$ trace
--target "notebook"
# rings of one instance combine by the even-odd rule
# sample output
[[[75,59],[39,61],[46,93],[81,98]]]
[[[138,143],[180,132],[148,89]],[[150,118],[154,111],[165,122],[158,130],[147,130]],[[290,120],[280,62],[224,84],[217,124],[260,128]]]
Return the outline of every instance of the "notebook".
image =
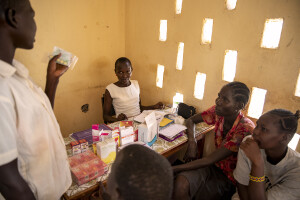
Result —
[[[187,127],[183,125],[179,124],[172,124],[163,129],[159,130],[159,135],[163,135],[162,136],[167,138],[171,140],[175,138],[176,136],[182,132],[187,129]]]

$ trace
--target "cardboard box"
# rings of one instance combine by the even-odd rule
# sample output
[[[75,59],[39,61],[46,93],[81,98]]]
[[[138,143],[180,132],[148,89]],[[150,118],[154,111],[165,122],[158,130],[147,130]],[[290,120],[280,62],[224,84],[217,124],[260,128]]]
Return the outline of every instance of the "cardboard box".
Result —
[[[117,148],[114,137],[109,139],[104,140],[106,141],[98,142],[97,145],[97,154],[101,159],[103,162],[107,164],[113,162],[115,160],[116,156],[116,150]]]
[[[69,161],[71,169],[72,176],[74,181],[79,185],[81,185],[90,181],[102,175],[107,172],[108,169],[106,163],[102,162],[100,158],[95,155],[92,151],[88,150],[86,152],[79,154],[76,155],[69,158]]]
[[[81,147],[79,142],[77,141],[73,141],[70,143],[72,150],[72,154],[73,156],[81,153]]]
[[[81,151],[82,153],[88,150],[89,148],[88,142],[84,139],[82,139],[78,141],[80,145]]]

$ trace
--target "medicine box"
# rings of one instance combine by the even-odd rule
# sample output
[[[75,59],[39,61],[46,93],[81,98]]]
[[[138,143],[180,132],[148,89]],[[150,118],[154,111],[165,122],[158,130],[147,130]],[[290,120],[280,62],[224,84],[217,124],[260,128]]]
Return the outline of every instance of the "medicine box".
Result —
[[[88,142],[84,139],[82,139],[78,141],[80,145],[81,151],[82,153],[88,150],[89,148]]]
[[[73,141],[70,143],[72,150],[72,155],[76,155],[81,153],[81,147],[79,142],[77,141]]]
[[[135,136],[133,129],[133,127],[131,126],[127,127],[120,127],[120,133],[121,141],[121,145],[123,145],[134,142]]]
[[[103,162],[107,164],[113,162],[115,160],[116,156],[116,148],[117,148],[114,137],[109,139],[104,140],[106,141],[99,142],[96,144],[97,148],[97,154],[101,159]]]
[[[86,152],[70,157],[69,160],[73,180],[79,185],[81,185],[90,181],[102,175],[107,172],[108,168],[106,164],[90,150],[87,150]]]

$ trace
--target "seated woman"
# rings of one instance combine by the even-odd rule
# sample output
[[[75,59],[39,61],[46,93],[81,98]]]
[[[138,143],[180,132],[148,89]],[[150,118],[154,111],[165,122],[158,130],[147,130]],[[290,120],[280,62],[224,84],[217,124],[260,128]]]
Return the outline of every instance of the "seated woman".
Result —
[[[104,106],[103,115],[104,121],[109,122],[113,122],[118,121],[125,120],[129,117],[135,116],[141,113],[141,111],[145,110],[158,109],[162,109],[164,105],[160,102],[152,106],[142,106],[140,98],[140,88],[137,80],[130,80],[132,73],[133,68],[129,59],[124,57],[120,57],[122,58],[117,59],[115,63],[115,73],[118,79],[118,81],[107,86],[104,97]],[[113,107],[115,111],[116,117],[114,117],[110,114]]]
[[[250,92],[248,88],[244,83],[238,82],[231,82],[221,89],[215,102],[216,105],[201,113],[193,116],[186,121],[188,138],[188,148],[185,156],[185,160],[194,160],[188,163],[181,165],[173,166],[174,173],[177,174],[174,185],[174,199],[230,199],[235,191],[235,181],[233,177],[233,171],[235,168],[237,160],[237,154],[240,144],[245,136],[251,134],[255,126],[253,122],[244,116],[241,111],[246,105],[249,99]],[[211,125],[215,125],[215,142],[216,150],[208,156],[201,159],[195,160],[197,154],[197,142],[195,138],[195,123],[204,122]]]
[[[237,166],[234,172],[234,177],[238,183],[238,192],[240,199],[246,200],[257,199],[282,200],[286,199],[291,200],[300,200],[300,154],[287,146],[297,130],[298,121],[300,114],[299,110],[294,114],[289,111],[281,109],[276,109],[270,111],[263,115],[258,119],[257,124],[253,132],[253,136],[246,137],[242,143],[239,149]],[[232,199],[238,199],[236,196]]]

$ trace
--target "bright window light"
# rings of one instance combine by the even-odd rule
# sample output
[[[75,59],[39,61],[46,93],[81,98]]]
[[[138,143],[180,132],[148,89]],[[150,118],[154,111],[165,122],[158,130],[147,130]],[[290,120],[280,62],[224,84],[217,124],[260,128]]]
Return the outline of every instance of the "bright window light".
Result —
[[[226,6],[228,10],[232,10],[236,8],[236,6],[237,0],[226,0]]]
[[[261,115],[263,110],[265,99],[266,94],[267,90],[254,87],[253,86],[252,91],[251,98],[249,107],[248,112],[248,116],[258,119]]]
[[[180,42],[178,46],[178,51],[177,58],[176,69],[181,70],[182,70],[183,62],[184,45],[184,43]]]
[[[206,17],[203,21],[202,37],[201,38],[202,44],[210,44],[211,42],[212,35],[213,23],[213,19],[207,18]]]
[[[300,69],[299,71],[298,80],[297,81],[295,93],[295,96],[300,97]]]
[[[276,19],[267,19],[265,23],[263,35],[261,43],[261,47],[265,48],[269,48],[274,49],[278,47],[280,39],[282,28],[283,23],[283,19],[282,18],[278,18]]]
[[[296,150],[297,146],[299,142],[300,136],[299,134],[295,133],[292,139],[289,143],[288,145],[291,149]]]
[[[173,108],[177,108],[178,104],[183,102],[183,94],[179,93],[175,93],[177,94],[173,97]]]
[[[156,85],[157,87],[162,88],[163,86],[163,80],[164,70],[164,66],[159,64],[158,63],[157,72]]]
[[[176,0],[176,14],[181,14],[182,6],[182,1],[184,0]]]
[[[166,41],[167,39],[167,20],[160,20],[160,31],[159,40],[162,41]]]
[[[194,94],[195,98],[202,100],[204,95],[205,84],[206,80],[206,74],[198,72],[197,72],[195,84],[194,89]]]
[[[225,53],[224,63],[223,70],[223,80],[225,81],[232,82],[234,80],[236,71],[237,55],[237,51],[233,50],[226,50]]]

